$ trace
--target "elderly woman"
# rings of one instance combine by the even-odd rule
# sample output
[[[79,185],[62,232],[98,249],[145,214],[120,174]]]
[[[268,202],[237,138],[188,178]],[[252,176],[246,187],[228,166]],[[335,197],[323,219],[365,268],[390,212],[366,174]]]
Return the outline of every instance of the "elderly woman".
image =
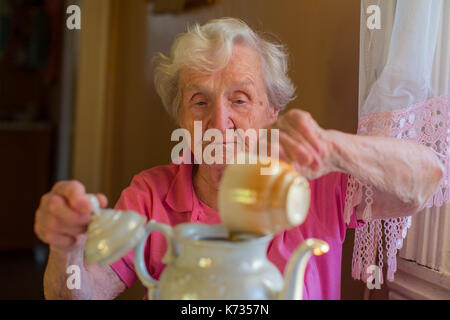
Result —
[[[294,249],[308,237],[325,239],[332,247],[328,254],[310,259],[305,277],[304,297],[308,299],[339,299],[342,245],[347,227],[357,227],[362,214],[359,204],[355,207],[349,224],[345,224],[343,215],[347,181],[349,173],[374,186],[373,218],[381,218],[411,215],[421,210],[437,188],[443,175],[443,168],[439,160],[426,148],[413,143],[386,138],[358,136],[321,128],[307,112],[295,110],[278,115],[293,98],[295,89],[287,75],[287,57],[282,46],[266,41],[241,21],[229,18],[212,21],[202,26],[197,25],[178,37],[172,48],[170,57],[162,56],[155,75],[155,85],[165,107],[171,116],[194,136],[194,121],[201,121],[203,132],[213,128],[221,131],[243,129],[278,128],[282,157],[293,163],[310,181],[312,196],[308,217],[302,225],[277,234],[268,248],[267,256],[282,272]],[[36,214],[35,231],[39,238],[50,245],[50,255],[44,279],[45,297],[51,298],[94,299],[112,299],[137,280],[131,252],[120,260],[105,268],[82,263],[86,228],[89,222],[91,207],[82,184],[75,181],[64,181],[56,184],[48,194],[44,195]],[[135,210],[149,219],[172,225],[187,222],[214,224],[221,223],[217,208],[218,185],[225,165],[200,163],[196,164],[181,163],[152,168],[136,175],[128,188],[123,191],[115,208]],[[161,261],[167,247],[161,234],[153,234],[147,244],[145,253],[151,276],[158,278],[165,266]],[[69,290],[66,286],[66,265],[80,265],[83,285],[80,290]],[[106,197],[97,195],[102,205],[106,207]]]

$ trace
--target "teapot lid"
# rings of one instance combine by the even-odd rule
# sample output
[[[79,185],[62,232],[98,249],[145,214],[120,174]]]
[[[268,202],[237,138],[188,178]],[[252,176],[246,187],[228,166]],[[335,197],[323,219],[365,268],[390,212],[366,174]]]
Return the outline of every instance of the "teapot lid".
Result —
[[[84,253],[86,264],[96,263],[102,266],[108,265],[119,259],[136,246],[139,240],[143,238],[145,231],[145,225],[146,221],[145,217],[133,211],[124,211],[108,209],[100,209],[98,202],[95,196],[90,196],[94,214],[91,222],[88,227],[87,234],[87,240]]]

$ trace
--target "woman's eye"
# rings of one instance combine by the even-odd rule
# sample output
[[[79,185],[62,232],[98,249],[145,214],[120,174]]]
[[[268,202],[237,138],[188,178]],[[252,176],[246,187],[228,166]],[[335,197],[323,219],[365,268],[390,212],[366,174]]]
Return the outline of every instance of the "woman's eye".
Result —
[[[246,102],[246,101],[241,99],[237,99],[233,101],[237,104],[245,104]]]
[[[200,101],[195,103],[197,106],[205,106],[206,104],[207,103],[203,101]]]

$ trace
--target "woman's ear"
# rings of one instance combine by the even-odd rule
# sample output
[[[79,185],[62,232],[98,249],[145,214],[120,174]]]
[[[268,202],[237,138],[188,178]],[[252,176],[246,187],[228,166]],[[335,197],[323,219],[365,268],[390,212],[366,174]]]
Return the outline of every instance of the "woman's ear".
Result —
[[[179,128],[183,128],[184,123],[182,122],[183,116],[183,110],[182,112],[181,107],[180,105],[177,111],[176,119],[174,119]]]
[[[280,111],[280,107],[275,107],[277,106],[270,105],[270,113],[271,119],[272,121],[276,121],[279,115]]]

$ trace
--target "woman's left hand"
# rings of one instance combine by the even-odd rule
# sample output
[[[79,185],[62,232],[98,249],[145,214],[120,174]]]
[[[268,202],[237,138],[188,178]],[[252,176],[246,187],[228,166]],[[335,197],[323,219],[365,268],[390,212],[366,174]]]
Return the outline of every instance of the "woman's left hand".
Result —
[[[321,128],[308,112],[297,109],[293,109],[280,116],[276,122],[271,125],[269,129],[279,129],[279,158],[289,163],[301,174],[310,180],[315,179],[330,172],[335,171],[333,146],[330,132]]]

